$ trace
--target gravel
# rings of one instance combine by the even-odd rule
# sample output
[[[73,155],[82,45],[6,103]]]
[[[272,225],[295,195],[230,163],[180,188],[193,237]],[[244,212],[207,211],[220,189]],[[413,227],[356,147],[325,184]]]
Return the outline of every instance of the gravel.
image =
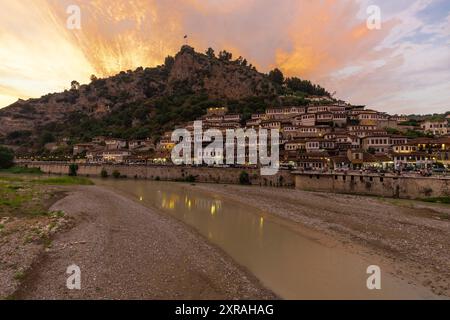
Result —
[[[14,296],[19,299],[272,299],[276,297],[273,293],[263,287],[256,278],[236,264],[219,249],[209,244],[191,229],[180,222],[151,210],[112,191],[96,186],[72,187],[67,197],[57,202],[50,210],[56,211],[61,210],[74,220],[75,226],[68,231],[57,234],[54,238],[51,247],[47,249],[33,266]],[[72,264],[79,266],[81,271],[81,290],[69,290],[66,286],[68,275],[65,270]]]

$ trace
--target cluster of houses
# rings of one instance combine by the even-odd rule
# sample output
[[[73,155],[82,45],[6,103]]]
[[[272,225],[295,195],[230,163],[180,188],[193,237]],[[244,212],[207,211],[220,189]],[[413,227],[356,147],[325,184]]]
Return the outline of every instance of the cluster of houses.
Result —
[[[342,102],[324,105],[300,106],[269,108],[263,113],[253,114],[250,119],[244,122],[241,115],[229,113],[226,107],[209,108],[206,115],[201,118],[203,129],[217,129],[225,133],[227,129],[278,129],[280,133],[280,162],[282,166],[306,170],[322,171],[344,169],[406,170],[429,169],[439,163],[446,167],[450,165],[450,150],[449,119],[438,121],[424,121],[419,128],[406,125],[409,119],[404,116],[391,115],[373,110],[369,110],[362,106],[351,106]],[[173,132],[168,132],[155,144],[150,139],[129,141],[113,138],[97,137],[91,143],[74,145],[74,156],[83,154],[85,161],[92,163],[170,163],[171,152],[175,145],[171,138]],[[409,130],[417,130],[433,135],[433,137],[410,139],[404,134]],[[194,122],[189,122],[185,128],[190,131],[194,131]],[[246,165],[254,165],[247,161]]]

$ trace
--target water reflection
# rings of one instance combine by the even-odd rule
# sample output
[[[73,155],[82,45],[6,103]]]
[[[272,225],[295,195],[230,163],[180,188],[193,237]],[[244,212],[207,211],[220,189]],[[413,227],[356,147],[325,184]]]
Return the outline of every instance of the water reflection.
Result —
[[[211,242],[221,248],[237,262],[252,272],[261,282],[283,298],[296,299],[365,299],[418,298],[429,297],[428,292],[415,288],[384,273],[382,291],[369,291],[366,286],[367,275],[366,270],[373,262],[339,249],[328,247],[285,226],[269,215],[248,205],[232,201],[215,194],[207,194],[187,187],[183,184],[145,181],[119,180],[102,180],[95,183],[106,185],[139,200],[146,206],[158,209],[171,215],[191,226]]]

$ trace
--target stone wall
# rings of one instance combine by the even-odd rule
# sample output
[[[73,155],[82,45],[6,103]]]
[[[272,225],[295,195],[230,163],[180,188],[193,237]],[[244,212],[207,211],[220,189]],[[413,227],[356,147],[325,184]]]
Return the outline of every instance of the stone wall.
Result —
[[[335,174],[299,173],[294,173],[295,177],[295,185],[297,189],[304,190],[366,195],[398,198],[411,199],[420,199],[434,197],[445,197],[450,196],[450,178],[426,177],[413,177],[389,175],[365,174],[345,174],[341,173]]]
[[[123,165],[107,165],[79,164],[78,175],[96,177],[100,176],[102,169],[107,170],[109,177],[116,170],[123,176],[130,178],[172,181],[184,180],[191,176],[195,177],[196,182],[216,183],[239,184],[240,173],[245,170],[249,175],[252,184],[257,185],[279,187],[294,187],[294,177],[289,170],[280,170],[278,174],[273,176],[261,176],[259,169],[221,168],[198,167],[165,166]],[[24,166],[40,168],[44,173],[61,174],[68,174],[69,170],[69,163],[34,162],[20,163],[20,165]]]
[[[245,169],[248,174],[253,185],[280,187],[290,187],[294,186],[298,189],[303,190],[366,195],[410,199],[420,199],[434,197],[450,197],[450,178],[426,177],[411,177],[403,176],[353,173],[349,174],[338,173],[334,174],[324,173],[302,173],[285,170],[280,170],[278,174],[273,176],[260,176],[260,169]],[[131,178],[169,181],[186,180],[189,176],[193,176],[197,182],[214,183],[239,184],[239,176],[244,169],[237,168],[184,167],[176,166],[152,166],[130,165],[105,165],[79,164],[78,175],[83,176],[99,177],[103,168],[107,171],[110,177],[116,169],[121,175]],[[59,174],[69,174],[69,163],[32,162],[20,163],[20,165],[40,168],[44,173]]]

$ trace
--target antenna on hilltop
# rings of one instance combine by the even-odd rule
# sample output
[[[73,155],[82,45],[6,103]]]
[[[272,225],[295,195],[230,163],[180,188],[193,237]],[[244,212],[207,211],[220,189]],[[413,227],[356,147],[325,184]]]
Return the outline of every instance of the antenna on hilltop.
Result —
[[[184,35],[185,43],[185,45],[188,45],[188,35]]]

